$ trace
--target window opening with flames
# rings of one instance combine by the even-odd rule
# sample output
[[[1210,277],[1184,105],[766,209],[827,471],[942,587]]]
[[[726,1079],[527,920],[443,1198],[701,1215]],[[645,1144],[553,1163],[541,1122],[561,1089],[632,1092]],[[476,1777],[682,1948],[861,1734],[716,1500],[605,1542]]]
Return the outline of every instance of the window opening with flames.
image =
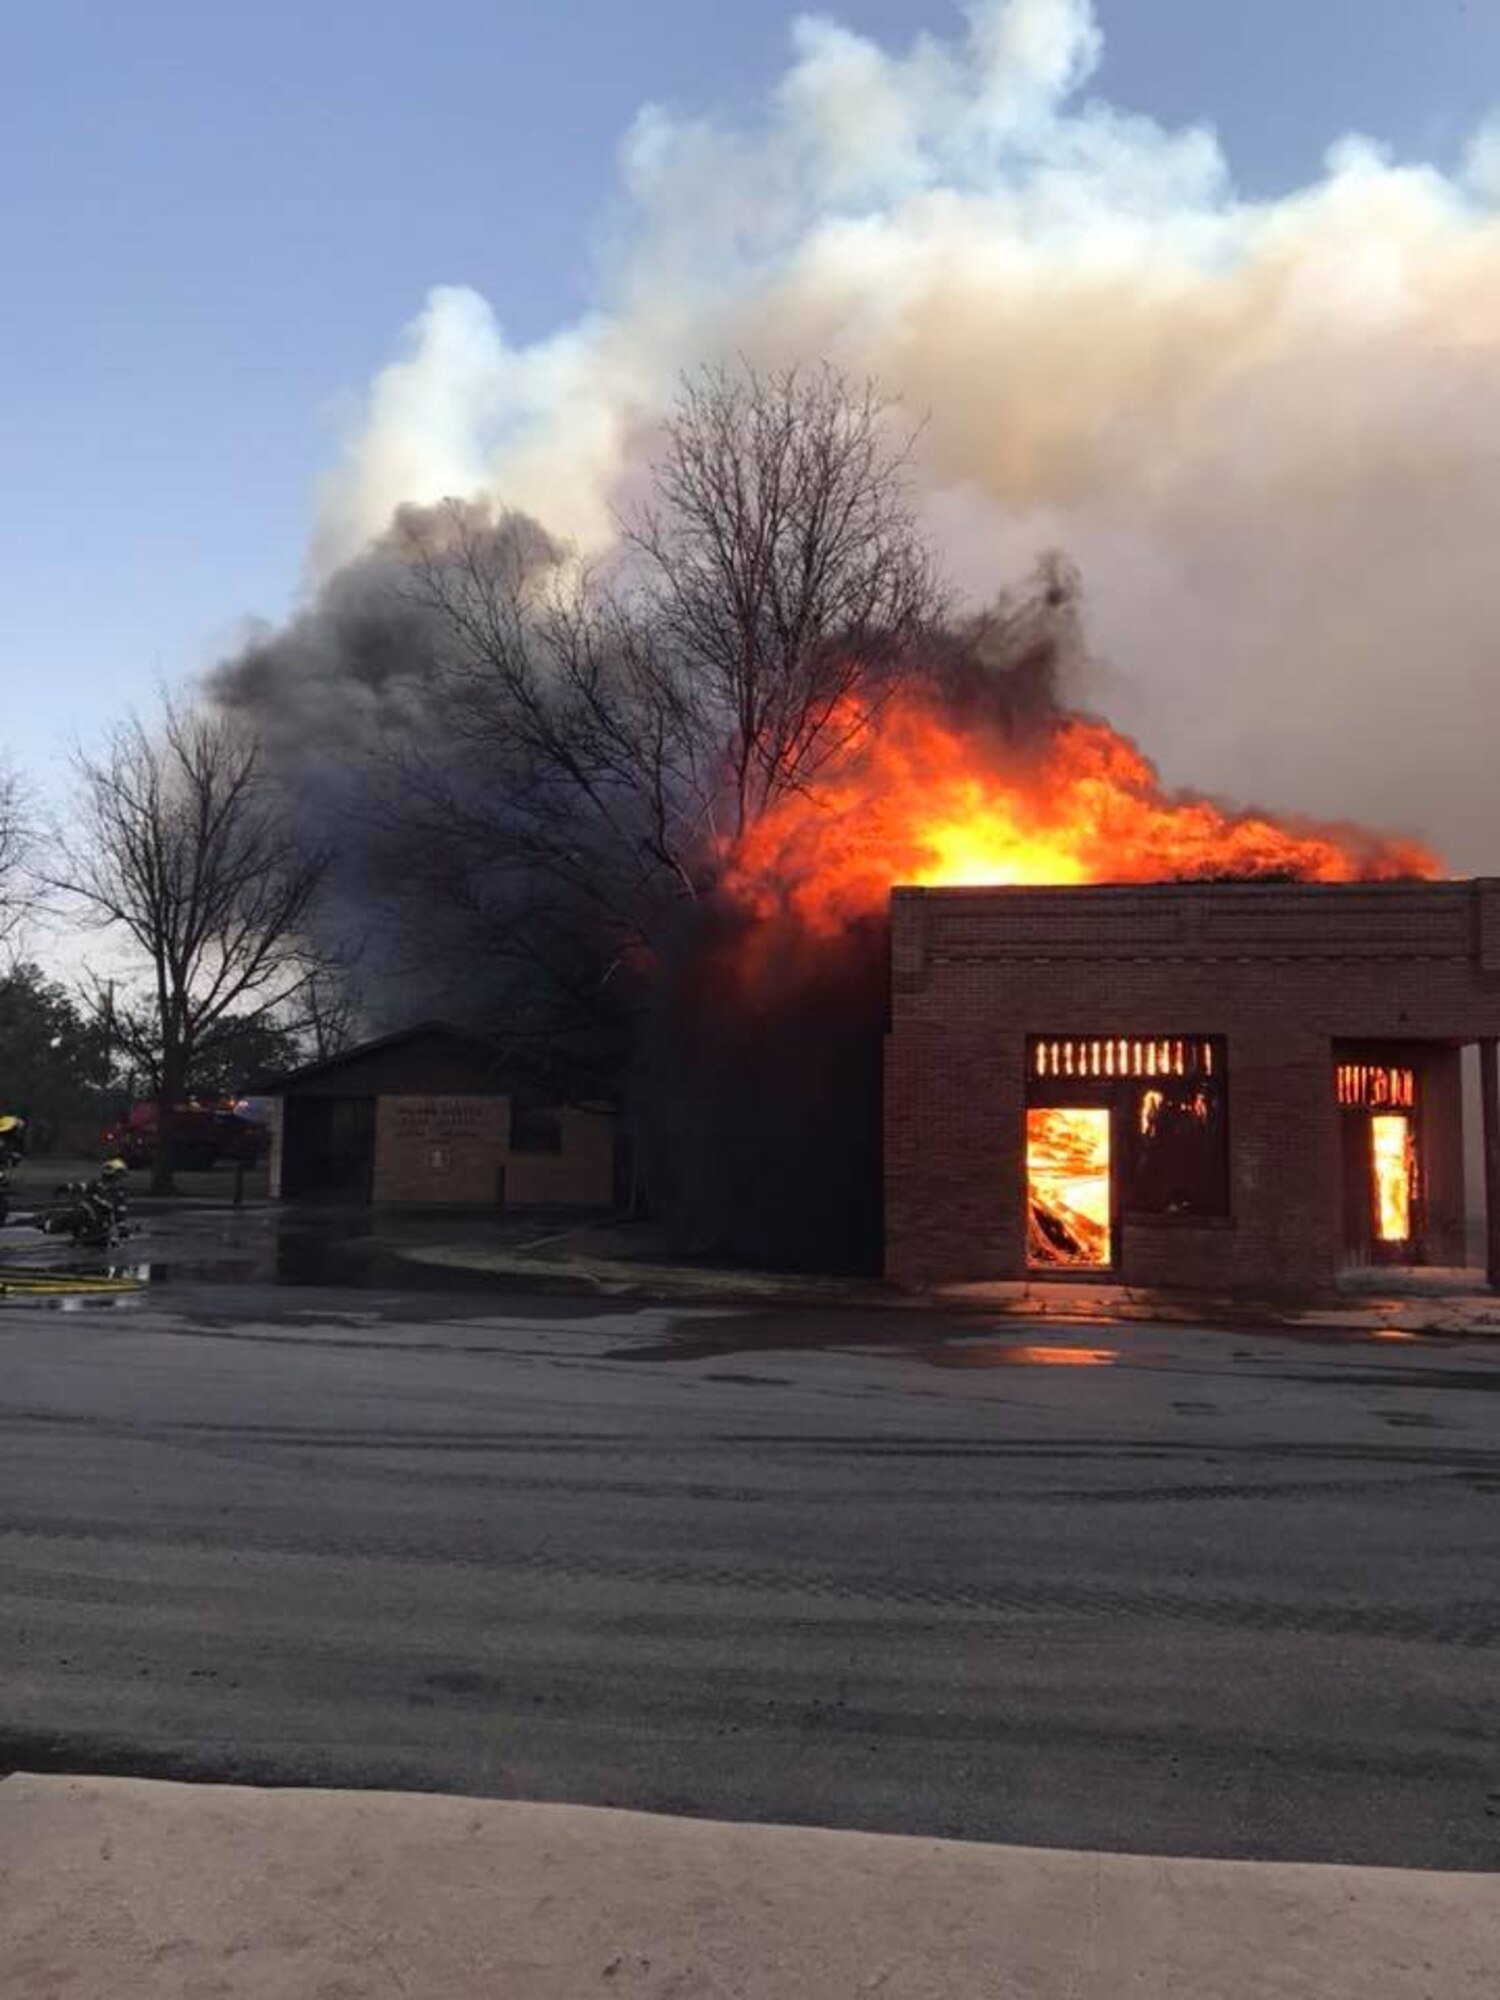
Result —
[[[1111,1146],[1111,1111],[1107,1108],[1032,1106],[1027,1109],[1028,1263],[1040,1267],[1107,1268],[1113,1261]]]
[[[1412,1109],[1415,1103],[1415,1071],[1409,1067],[1363,1063],[1338,1063],[1335,1072],[1336,1096],[1340,1107],[1355,1109]]]
[[[1413,1217],[1416,1176],[1416,1151],[1411,1118],[1403,1113],[1379,1113],[1370,1119],[1376,1239],[1384,1244],[1407,1244],[1414,1236]]]
[[[1216,1052],[1212,1040],[1201,1038],[1033,1038],[1030,1047],[1030,1072],[1033,1079],[1070,1080],[1213,1076]]]
[[[1417,1217],[1420,1166],[1415,1121],[1417,1100],[1416,1073],[1412,1067],[1394,1063],[1340,1061],[1335,1064],[1335,1093],[1338,1106],[1347,1113],[1368,1113],[1368,1139],[1358,1142],[1368,1194],[1359,1201],[1375,1244],[1390,1249],[1411,1245],[1418,1234]]]
[[[1026,1257],[1033,1269],[1106,1269],[1116,1261],[1121,1224],[1228,1217],[1229,1204],[1224,1045],[1218,1038],[1201,1036],[1061,1037],[1031,1036],[1027,1052],[1026,1179]]]

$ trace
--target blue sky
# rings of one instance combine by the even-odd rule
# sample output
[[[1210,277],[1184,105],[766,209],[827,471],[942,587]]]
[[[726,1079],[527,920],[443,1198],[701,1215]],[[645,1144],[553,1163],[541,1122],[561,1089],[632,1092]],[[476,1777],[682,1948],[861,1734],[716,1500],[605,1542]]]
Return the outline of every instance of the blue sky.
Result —
[[[254,8],[53,2],[9,17],[0,126],[0,424],[5,474],[0,525],[0,723],[12,756],[51,781],[60,746],[167,679],[204,667],[247,615],[282,616],[296,592],[315,488],[371,379],[434,283],[470,283],[491,298],[508,332],[525,340],[574,315],[588,302],[592,252],[618,193],[613,166],[621,136],[644,100],[745,118],[785,64],[790,8],[780,0],[747,0],[723,10],[673,0],[506,7],[447,0],[411,5],[265,0]],[[1315,174],[1327,141],[1352,127],[1378,135],[1399,153],[1448,165],[1500,92],[1500,13],[1491,0],[1099,0],[1107,54],[1095,91],[1169,123],[1213,122],[1244,191],[1273,194]],[[847,0],[829,12],[886,42],[954,30],[957,10],[939,0]]]

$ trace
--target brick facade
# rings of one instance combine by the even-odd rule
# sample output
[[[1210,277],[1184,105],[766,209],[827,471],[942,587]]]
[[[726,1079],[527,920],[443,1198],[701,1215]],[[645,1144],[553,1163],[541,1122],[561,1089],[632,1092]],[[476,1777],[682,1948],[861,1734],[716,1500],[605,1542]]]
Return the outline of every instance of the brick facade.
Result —
[[[1194,884],[1128,888],[896,890],[892,898],[892,1012],[886,1052],[885,1171],[887,1273],[902,1284],[1024,1276],[1026,1047],[1028,1036],[1222,1036],[1227,1054],[1230,1213],[1225,1219],[1130,1221],[1120,1232],[1115,1269],[1126,1282],[1212,1289],[1314,1289],[1330,1280],[1343,1258],[1341,1125],[1332,1083],[1337,1044],[1404,1050],[1418,1074],[1429,1261],[1461,1261],[1464,1214],[1458,1045],[1500,1034],[1500,881],[1341,886]]]
[[[611,1116],[565,1107],[557,1112],[558,1144],[554,1151],[517,1150],[512,1142],[512,1103],[505,1095],[382,1096],[377,1099],[372,1199],[379,1203],[496,1207],[557,1206],[587,1208],[607,1208],[613,1199],[614,1121]]]
[[[569,1206],[605,1208],[613,1203],[615,1187],[615,1121],[610,1115],[567,1106],[558,1112],[559,1146],[555,1152],[509,1152],[503,1164],[508,1206]]]
[[[504,1195],[501,1160],[509,1140],[510,1104],[504,1096],[463,1095],[381,1096],[376,1099],[375,1146],[371,1198],[377,1203],[498,1206]]]

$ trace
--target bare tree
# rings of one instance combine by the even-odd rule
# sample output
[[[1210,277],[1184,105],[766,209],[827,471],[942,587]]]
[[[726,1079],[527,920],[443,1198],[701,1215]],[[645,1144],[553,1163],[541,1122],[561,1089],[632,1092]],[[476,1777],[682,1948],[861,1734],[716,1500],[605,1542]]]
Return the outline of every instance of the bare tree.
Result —
[[[0,944],[12,943],[25,918],[34,907],[35,897],[26,872],[31,848],[29,801],[26,788],[20,776],[6,763],[0,762]]]
[[[520,993],[551,996],[546,1027],[586,1015],[623,969],[658,950],[681,910],[713,886],[732,842],[786,790],[809,789],[864,730],[942,612],[942,592],[907,498],[904,441],[879,395],[823,367],[805,374],[710,371],[688,381],[665,431],[652,502],[624,524],[622,556],[607,575],[585,574],[525,518],[457,500],[399,516],[389,544],[432,657],[418,714],[404,717],[387,754],[385,884],[401,888],[430,941],[436,912],[511,966]]]
[[[75,761],[81,793],[74,837],[60,844],[64,862],[53,879],[101,928],[122,933],[139,957],[149,984],[146,1023],[134,1022],[135,1039],[153,1041],[158,1118],[152,1190],[170,1192],[173,1113],[188,1086],[196,1055],[230,1016],[244,1023],[288,1007],[314,976],[305,941],[307,925],[328,859],[301,846],[264,771],[260,747],[230,722],[167,699],[158,732],[133,718],[116,728],[98,756],[79,753]]]
[[[806,788],[868,722],[883,679],[943,612],[943,591],[911,508],[905,469],[914,439],[892,436],[893,409],[870,382],[856,389],[830,364],[807,371],[706,370],[685,382],[655,470],[655,499],[624,527],[641,572],[646,623],[722,749],[729,779],[727,836],[737,835],[784,791]]]
[[[396,532],[406,567],[407,593],[430,614],[436,629],[430,739],[404,721],[395,742],[401,785],[395,816],[407,826],[426,815],[452,827],[459,846],[484,857],[488,866],[547,880],[550,890],[592,905],[606,928],[638,932],[655,891],[692,895],[699,890],[707,794],[717,766],[695,697],[621,603],[580,572],[525,519],[463,502],[399,517]]]
[[[347,969],[342,965],[323,967],[315,970],[302,995],[296,1029],[302,1037],[310,1060],[321,1062],[341,1053],[353,1043],[359,1027],[360,998]]]

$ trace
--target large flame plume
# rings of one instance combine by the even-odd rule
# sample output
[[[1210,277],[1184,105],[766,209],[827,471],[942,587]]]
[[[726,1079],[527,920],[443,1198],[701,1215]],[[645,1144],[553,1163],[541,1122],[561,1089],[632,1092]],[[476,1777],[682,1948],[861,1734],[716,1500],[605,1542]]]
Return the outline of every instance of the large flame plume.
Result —
[[[762,918],[787,912],[814,934],[826,935],[882,909],[893,885],[1040,885],[1243,877],[1339,882],[1433,876],[1437,859],[1415,841],[1381,836],[1353,826],[1326,825],[1225,808],[1204,797],[1165,793],[1153,765],[1135,744],[1099,719],[1065,714],[1048,729],[1041,745],[1017,746],[992,726],[955,716],[929,691],[900,690],[872,709],[850,702],[840,735],[849,747],[814,785],[786,793],[726,851],[725,887]]]

